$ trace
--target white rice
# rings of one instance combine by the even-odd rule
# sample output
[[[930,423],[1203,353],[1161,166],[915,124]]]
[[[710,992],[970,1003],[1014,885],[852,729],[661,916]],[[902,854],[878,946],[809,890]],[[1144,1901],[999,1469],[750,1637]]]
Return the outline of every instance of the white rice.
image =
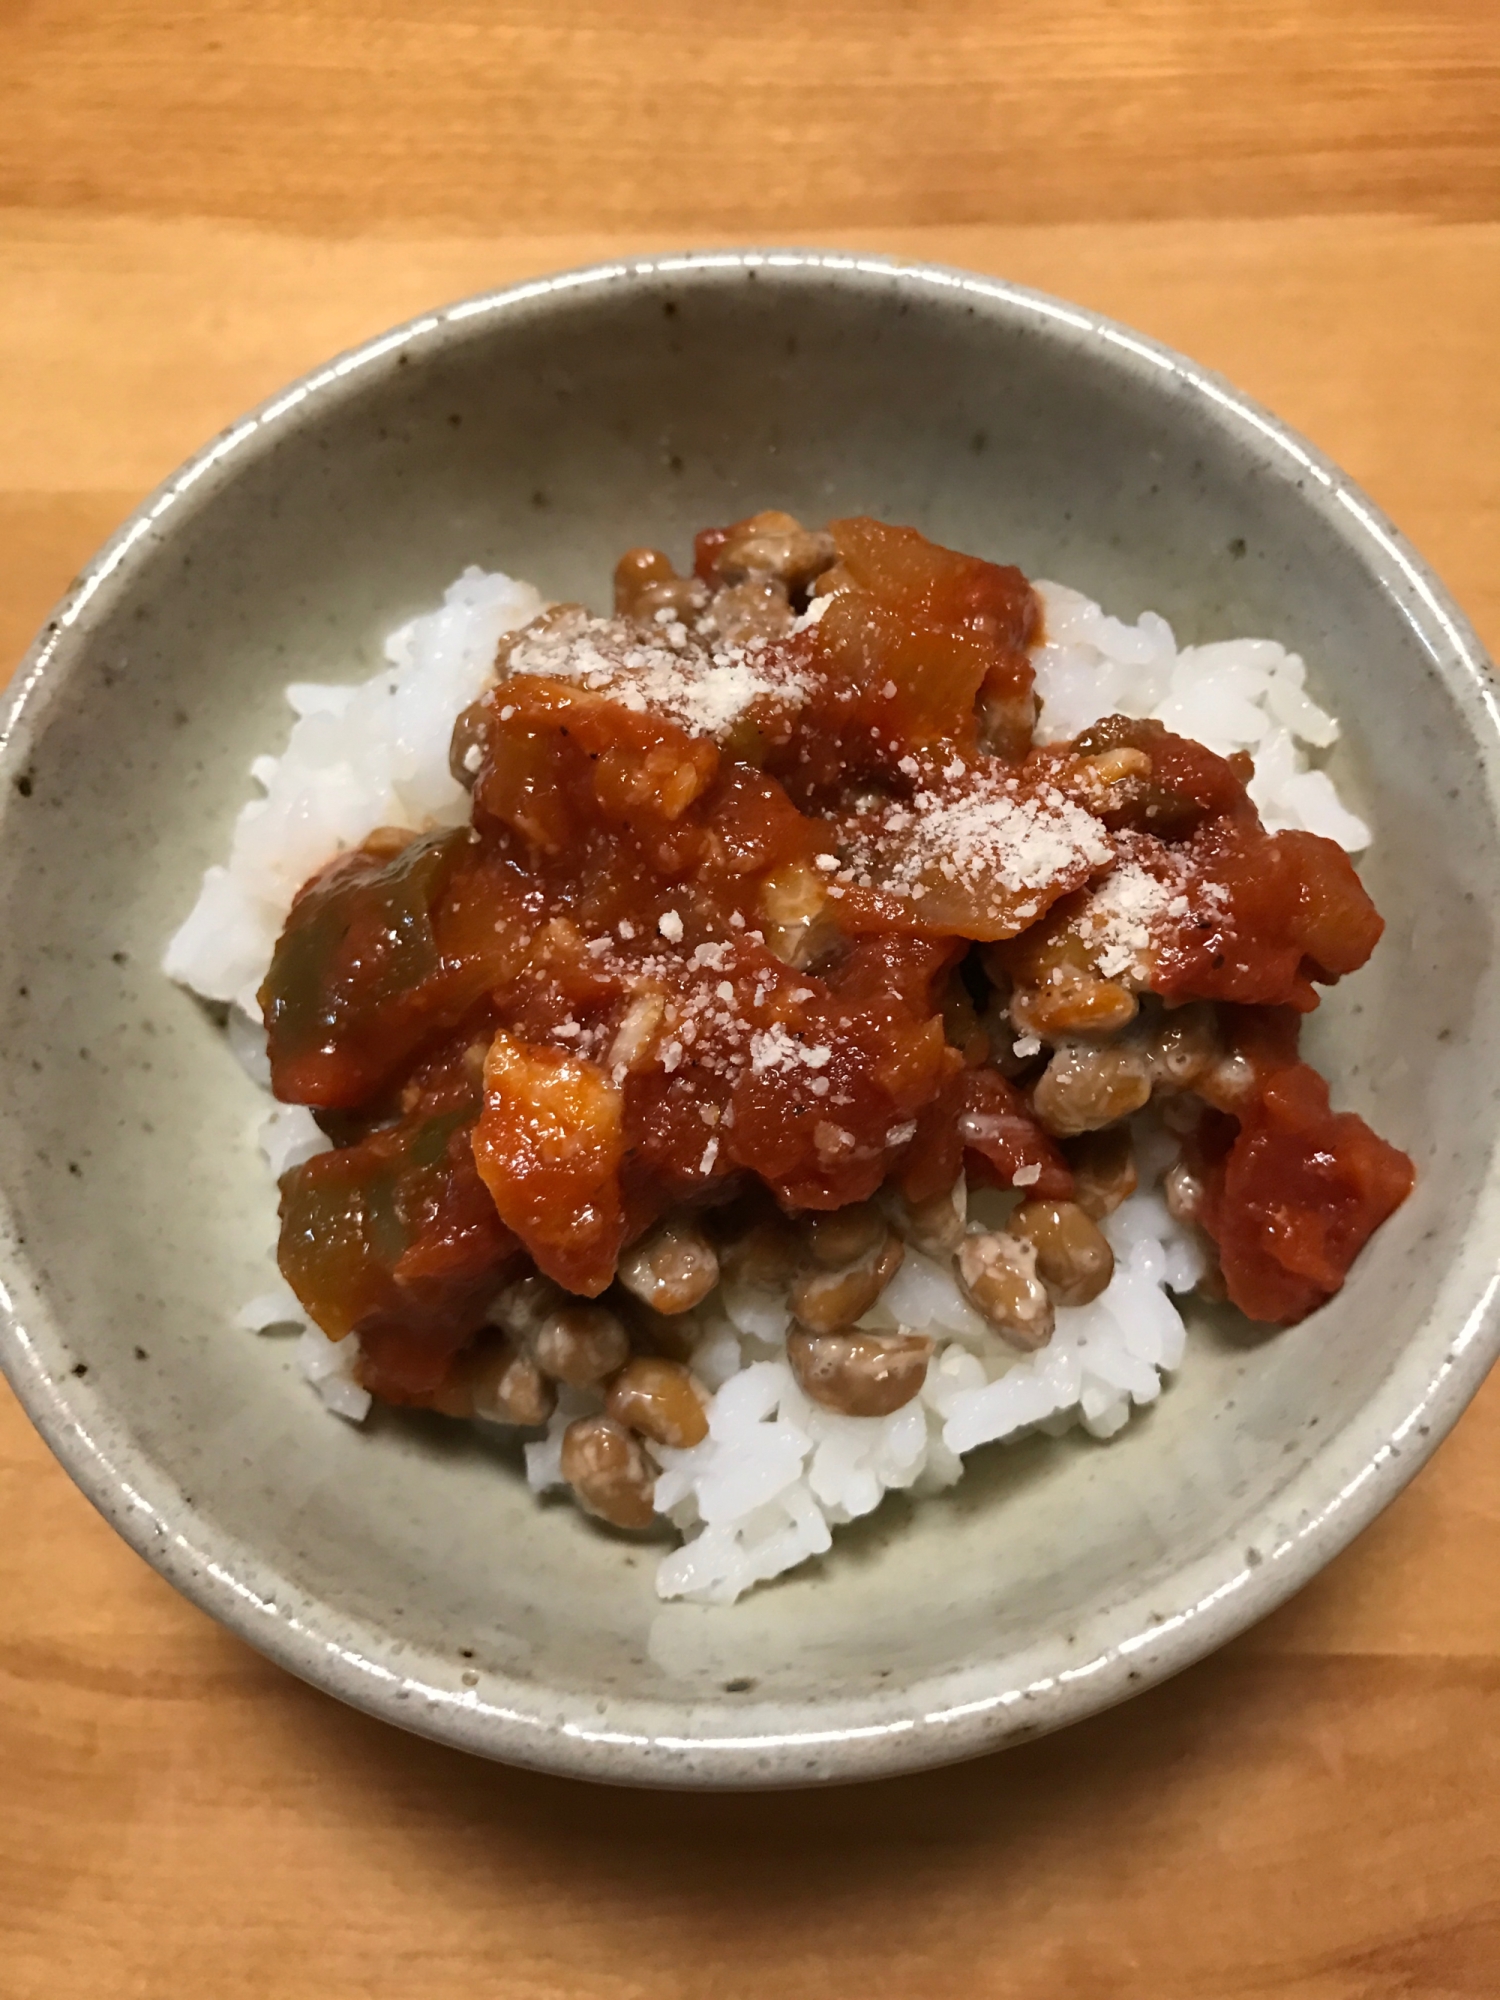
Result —
[[[685,1538],[658,1566],[659,1595],[719,1603],[828,1549],[833,1528],[870,1512],[891,1489],[932,1494],[960,1478],[965,1454],[985,1443],[1079,1425],[1100,1439],[1114,1435],[1182,1363],[1186,1329],[1171,1296],[1190,1290],[1201,1272],[1195,1244],[1169,1217],[1158,1186],[1173,1149],[1148,1114],[1135,1122],[1142,1187],[1103,1226],[1117,1257],[1113,1282],[1090,1307],[1058,1310],[1052,1342],[1024,1358],[1003,1344],[966,1303],[950,1273],[913,1251],[864,1324],[930,1332],[937,1348],[920,1398],[886,1418],[846,1418],[809,1402],[785,1361],[786,1302],[776,1295],[721,1288],[703,1308],[694,1368],[709,1397],[709,1437],[690,1451],[663,1450],[655,1504]],[[256,997],[293,894],[320,865],[385,824],[419,829],[464,822],[470,801],[448,772],[448,742],[455,716],[484,691],[500,635],[526,623],[543,605],[532,586],[471,568],[447,591],[441,608],[404,626],[386,643],[388,665],[359,685],[292,684],[286,693],[296,718],[283,756],[257,758],[250,770],[263,795],[240,812],[227,866],[208,869],[196,907],[166,949],[165,971],[207,998],[230,1002],[231,1045],[256,1081],[268,1081]],[[1307,828],[1358,852],[1370,837],[1311,758],[1336,740],[1338,724],[1306,695],[1304,661],[1271,640],[1243,639],[1179,649],[1169,624],[1152,612],[1127,625],[1068,587],[1042,582],[1046,641],[1034,654],[1042,713],[1039,741],[1066,739],[1109,712],[1152,717],[1222,753],[1249,749],[1257,765],[1250,793],[1270,829]],[[371,1402],[354,1378],[355,1341],[328,1342],[280,1280],[236,1317],[249,1330],[300,1325],[299,1362],[328,1409],[357,1422]],[[329,1145],[307,1109],[276,1105],[264,1119],[259,1140],[274,1176]],[[539,1491],[560,1485],[561,1432],[598,1400],[567,1390],[545,1437],[525,1445],[528,1480]]]

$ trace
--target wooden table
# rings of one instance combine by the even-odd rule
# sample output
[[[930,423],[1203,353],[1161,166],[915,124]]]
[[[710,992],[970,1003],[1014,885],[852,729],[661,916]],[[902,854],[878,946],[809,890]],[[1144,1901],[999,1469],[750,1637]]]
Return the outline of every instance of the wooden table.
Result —
[[[13,0],[0,15],[0,660],[8,671],[71,572],[146,488],[235,412],[329,352],[442,298],[620,249],[774,239],[896,249],[1005,273],[1115,313],[1229,373],[1348,465],[1443,571],[1493,646],[1500,638],[1500,81],[1490,0],[907,0],[710,10],[683,0],[290,0],[272,11],[221,0]],[[1403,1498],[1303,1596],[1215,1658],[1116,1713],[993,1761],[862,1790],[750,1800],[614,1794],[483,1766],[363,1719],[282,1675],[178,1598],[93,1516],[6,1397],[0,1413],[0,1992],[9,2000],[333,1996],[545,2000],[827,1995],[1349,2000],[1500,1994],[1500,1381]]]

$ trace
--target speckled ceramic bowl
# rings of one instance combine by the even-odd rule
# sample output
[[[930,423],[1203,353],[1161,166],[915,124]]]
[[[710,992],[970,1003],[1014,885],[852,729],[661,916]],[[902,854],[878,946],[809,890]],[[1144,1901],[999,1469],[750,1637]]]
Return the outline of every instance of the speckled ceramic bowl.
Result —
[[[4,1366],[37,1425],[84,1492],[167,1579],[285,1667],[381,1716],[478,1752],[584,1777],[684,1785],[774,1785],[874,1775],[974,1754],[1094,1711],[1186,1665],[1296,1590],[1396,1493],[1456,1418],[1496,1352],[1496,1055],[1497,724],[1480,649],[1438,582],[1339,471],[1217,379],[1111,323],[1005,284],[928,268],[802,253],[684,257],[582,271],[436,312],[321,370],[227,432],[159,490],[84,573],[17,675],[0,766]],[[259,1281],[273,1206],[249,1138],[255,1097],[204,1012],[158,974],[160,951],[245,796],[247,760],[284,730],[283,681],[371,671],[383,636],[473,561],[532,577],[550,594],[601,599],[615,552],[632,541],[682,548],[692,527],[770,503],[812,518],[866,510],[1077,584],[1128,616],[1154,605],[1188,638],[1263,632],[1296,646],[1347,725],[1337,774],[1378,831],[1366,878],[1390,925],[1372,966],[1329,998],[1313,1036],[1339,1095],[1417,1157],[1420,1183],[1330,1308],[1271,1338],[1203,1324],[1173,1389],[1114,1443],[1036,1441],[981,1453],[954,1494],[914,1507],[891,1501],[821,1563],[724,1611],[656,1602],[653,1554],[529,1496],[508,1454],[470,1429],[386,1414],[361,1433],[325,1416],[282,1344],[232,1331],[229,1315]]]

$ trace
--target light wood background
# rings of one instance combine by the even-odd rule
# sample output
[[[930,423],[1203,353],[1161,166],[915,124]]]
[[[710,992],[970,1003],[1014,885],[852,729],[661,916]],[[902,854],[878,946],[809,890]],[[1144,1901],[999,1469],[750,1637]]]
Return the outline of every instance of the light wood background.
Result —
[[[1500,637],[1500,26],[1491,0],[772,0],[715,8],[661,0],[0,0],[0,667],[7,672],[73,570],[150,484],[242,407],[333,350],[445,297],[620,249],[778,239],[926,253],[1036,283],[1121,316],[1220,368],[1312,435],[1358,476],[1446,575],[1493,646]],[[95,1518],[0,1391],[0,1992],[5,1998],[691,2000],[1090,1995],[1091,2000],[1399,2000],[1500,1994],[1500,1381],[1402,1499],[1308,1591],[1221,1655],[1120,1711],[997,1760],[862,1790],[751,1800],[617,1795],[475,1764],[361,1718],[283,1676],[176,1597]]]

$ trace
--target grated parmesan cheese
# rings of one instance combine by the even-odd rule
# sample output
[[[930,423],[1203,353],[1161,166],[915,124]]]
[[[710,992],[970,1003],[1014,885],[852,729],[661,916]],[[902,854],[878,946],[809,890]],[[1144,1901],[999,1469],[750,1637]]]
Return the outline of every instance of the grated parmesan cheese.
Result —
[[[1157,943],[1162,924],[1182,922],[1198,907],[1218,917],[1229,900],[1222,884],[1193,875],[1189,864],[1180,856],[1153,842],[1155,872],[1129,856],[1121,858],[1113,870],[1091,890],[1087,903],[1071,926],[1091,948],[1097,973],[1106,979],[1145,978],[1148,970],[1142,961]]]
[[[942,775],[954,785],[967,778],[962,790],[920,789],[908,805],[894,804],[854,827],[845,854],[840,883],[893,891],[919,903],[929,895],[960,896],[980,910],[1007,903],[1009,917],[1028,922],[1058,893],[1058,884],[1078,880],[1110,861],[1113,849],[1098,821],[1051,786],[1025,791],[1014,775],[982,767],[970,774],[961,759],[954,758]]]
[[[1112,979],[1133,969],[1152,943],[1154,922],[1173,902],[1176,891],[1135,862],[1124,862],[1117,866],[1093,892],[1081,923],[1086,926],[1100,976]]]
[[[507,665],[509,677],[530,676],[576,683],[632,711],[663,716],[695,735],[721,739],[757,701],[797,708],[807,699],[809,684],[788,657],[757,640],[730,645],[671,621],[648,632],[627,619],[595,618],[576,611],[525,633],[511,649]]]

